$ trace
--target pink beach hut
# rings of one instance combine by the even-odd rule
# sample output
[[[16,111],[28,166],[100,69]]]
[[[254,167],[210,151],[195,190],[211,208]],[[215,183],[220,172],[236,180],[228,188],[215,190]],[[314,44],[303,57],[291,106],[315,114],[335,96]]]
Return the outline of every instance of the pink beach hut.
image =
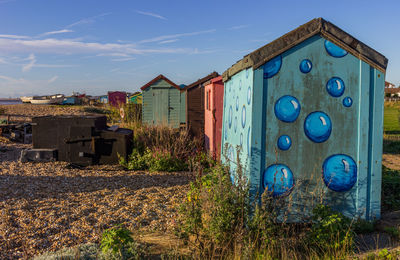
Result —
[[[205,133],[205,146],[207,151],[216,159],[220,159],[221,144],[222,126],[223,108],[224,88],[224,84],[221,76],[219,76],[210,80],[204,84],[205,98],[204,100],[205,104],[205,127],[204,125]]]
[[[119,107],[126,104],[126,101],[127,97],[126,92],[116,91],[109,91],[108,94],[108,102],[110,105],[115,107]]]

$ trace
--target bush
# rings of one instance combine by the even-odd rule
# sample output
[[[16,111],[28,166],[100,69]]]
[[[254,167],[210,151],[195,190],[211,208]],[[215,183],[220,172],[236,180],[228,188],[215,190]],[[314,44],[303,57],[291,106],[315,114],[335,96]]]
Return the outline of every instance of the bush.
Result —
[[[135,148],[127,161],[120,157],[120,163],[123,167],[132,170],[169,171],[167,172],[188,170],[188,166],[193,166],[193,161],[200,161],[200,163],[206,164],[211,163],[202,157],[202,145],[198,139],[192,138],[187,130],[181,129],[174,129],[164,126],[150,126],[144,125],[134,130],[134,138],[133,142]]]
[[[265,191],[259,200],[257,194],[250,194],[248,183],[238,158],[237,163],[235,183],[231,183],[230,169],[221,165],[214,166],[207,175],[199,177],[191,183],[186,199],[182,204],[179,212],[178,227],[178,235],[193,244],[194,255],[199,258],[248,259],[297,259],[344,258],[353,247],[353,240],[354,234],[351,221],[340,213],[333,211],[328,206],[319,205],[313,209],[312,222],[308,219],[299,220],[304,223],[286,223],[286,214],[290,209],[291,197],[274,197]]]
[[[354,235],[351,225],[351,220],[341,214],[341,213],[333,211],[329,206],[320,205],[313,209],[313,224],[311,230],[308,237],[311,246],[322,252],[334,252],[341,251],[348,252],[352,249],[353,245],[353,241]]]
[[[248,222],[248,218],[250,211],[250,207],[247,182],[241,181],[238,185],[234,186],[231,184],[229,172],[225,167],[219,165],[212,169],[211,173],[200,178],[190,184],[190,189],[187,195],[187,199],[182,205],[180,209],[181,219],[180,217],[181,231],[184,238],[193,237],[198,253],[200,257],[221,257],[225,255],[237,245],[241,244],[244,240],[245,232],[245,226]]]
[[[102,238],[100,243],[100,247],[105,258],[106,259],[138,259],[142,256],[143,252],[139,245],[133,240],[132,236],[132,232],[125,228],[121,226],[118,226],[105,230],[102,235]]]

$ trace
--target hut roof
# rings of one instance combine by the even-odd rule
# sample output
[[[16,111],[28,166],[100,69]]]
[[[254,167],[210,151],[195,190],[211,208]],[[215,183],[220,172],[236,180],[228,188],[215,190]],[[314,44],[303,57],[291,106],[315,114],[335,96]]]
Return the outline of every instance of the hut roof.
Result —
[[[319,34],[328,40],[342,48],[358,58],[364,61],[380,71],[385,72],[387,67],[388,59],[381,54],[342,30],[333,24],[321,18],[316,18],[284,35],[268,44],[247,55],[223,73],[223,78],[225,82],[232,76],[244,69],[252,67],[256,69],[278,55],[288,50],[311,37]]]
[[[149,87],[159,80],[163,79],[164,80],[171,85],[179,90],[182,90],[179,86],[170,80],[166,77],[163,75],[161,74],[159,75],[149,82],[144,85],[140,88],[142,91]]]
[[[185,90],[188,90],[195,87],[208,81],[213,78],[218,77],[219,75],[218,73],[214,71],[215,72],[213,72],[206,76],[200,79],[199,79],[191,84],[185,87]]]

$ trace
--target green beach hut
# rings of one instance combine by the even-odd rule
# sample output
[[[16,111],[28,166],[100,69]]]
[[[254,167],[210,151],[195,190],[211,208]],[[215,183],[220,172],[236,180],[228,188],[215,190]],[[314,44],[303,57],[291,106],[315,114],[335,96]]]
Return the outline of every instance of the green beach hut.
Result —
[[[142,118],[144,123],[152,125],[167,125],[174,128],[178,128],[182,125],[186,125],[186,95],[182,88],[161,74],[143,86],[141,88],[143,96]]]

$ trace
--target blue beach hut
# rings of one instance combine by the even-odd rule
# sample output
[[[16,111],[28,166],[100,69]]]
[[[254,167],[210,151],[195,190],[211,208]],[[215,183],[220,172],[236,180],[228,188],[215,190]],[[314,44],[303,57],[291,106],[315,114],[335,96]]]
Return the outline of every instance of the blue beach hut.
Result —
[[[383,111],[385,72],[388,60],[382,55],[324,19],[318,18],[303,25],[272,42],[245,56],[222,75],[225,84],[222,146],[225,156],[224,162],[230,165],[233,181],[236,177],[237,152],[239,147],[239,157],[251,186],[251,193],[256,194],[266,193],[271,196],[281,199],[287,203],[284,212],[289,221],[300,221],[306,217],[315,205],[322,202],[350,217],[370,220],[380,218],[381,186],[381,168],[383,129]]]

